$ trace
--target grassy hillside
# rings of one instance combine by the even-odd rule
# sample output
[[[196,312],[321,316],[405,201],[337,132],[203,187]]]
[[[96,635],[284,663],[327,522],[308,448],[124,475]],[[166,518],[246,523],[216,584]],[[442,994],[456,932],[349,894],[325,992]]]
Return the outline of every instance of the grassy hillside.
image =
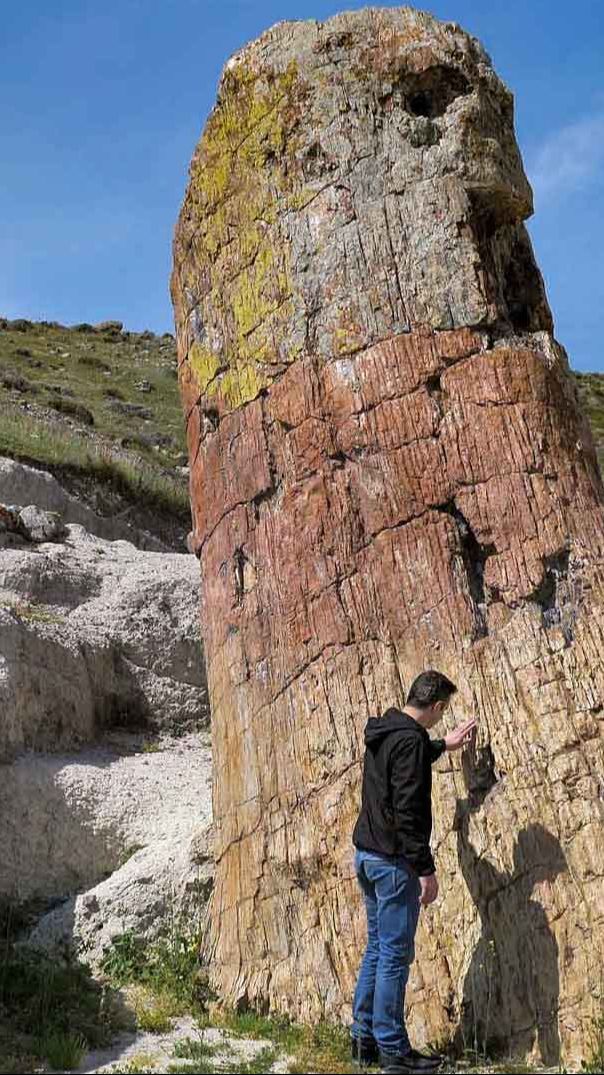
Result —
[[[604,473],[604,373],[576,373],[575,376],[583,409],[588,416],[596,444],[601,468]]]
[[[0,320],[0,453],[48,467],[75,486],[77,491],[103,510],[97,493],[88,498],[85,483],[104,487],[120,501],[130,502],[177,517],[185,526],[189,515],[186,475],[181,471],[187,461],[182,413],[177,388],[175,343],[172,336],[125,332],[119,322],[108,322],[96,327],[84,324],[67,328],[56,323]],[[105,503],[106,513],[120,505]]]

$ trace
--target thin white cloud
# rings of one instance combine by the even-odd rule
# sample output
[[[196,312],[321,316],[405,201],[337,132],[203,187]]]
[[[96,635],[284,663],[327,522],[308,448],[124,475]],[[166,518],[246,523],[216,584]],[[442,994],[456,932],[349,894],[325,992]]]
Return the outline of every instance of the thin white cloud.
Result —
[[[604,173],[604,110],[583,118],[552,133],[529,160],[528,172],[538,201],[543,202],[584,188]]]

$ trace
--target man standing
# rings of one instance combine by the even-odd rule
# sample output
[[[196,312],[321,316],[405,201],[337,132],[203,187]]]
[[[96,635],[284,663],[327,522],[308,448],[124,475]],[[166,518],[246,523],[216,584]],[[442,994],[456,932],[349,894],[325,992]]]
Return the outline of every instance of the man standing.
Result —
[[[472,719],[441,740],[432,740],[427,732],[440,721],[457,687],[445,676],[437,671],[425,671],[413,683],[403,710],[392,707],[380,719],[370,719],[365,730],[365,756],[361,810],[353,835],[356,874],[365,898],[369,940],[360,971],[353,1007],[352,1044],[353,1058],[366,1065],[378,1062],[387,1074],[436,1072],[443,1058],[423,1055],[412,1048],[405,1026],[404,1009],[405,992],[414,955],[414,942],[421,906],[428,907],[438,897],[438,884],[430,844],[432,825],[432,765],[447,751],[456,751],[472,741],[476,723]]]

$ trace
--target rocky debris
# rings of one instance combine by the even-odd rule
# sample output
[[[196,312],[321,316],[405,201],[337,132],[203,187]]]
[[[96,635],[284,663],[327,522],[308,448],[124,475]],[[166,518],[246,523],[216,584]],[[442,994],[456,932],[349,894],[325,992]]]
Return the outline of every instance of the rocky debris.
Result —
[[[211,754],[207,735],[162,740],[152,752],[144,751],[143,741],[116,737],[97,748],[66,755],[25,754],[4,771],[0,799],[4,829],[2,861],[0,865],[0,894],[22,904],[45,901],[52,905],[30,932],[26,941],[32,947],[58,953],[70,952],[96,968],[113,940],[127,932],[151,940],[171,922],[184,920],[191,933],[203,918],[214,875],[211,841]]]
[[[364,914],[353,870],[350,837],[359,801],[365,719],[401,701],[415,673],[436,665],[460,684],[451,719],[478,713],[481,734],[475,757],[441,763],[436,783],[436,842],[443,897],[423,922],[410,998],[411,1030],[419,1040],[442,1040],[457,1026],[485,1037],[497,1012],[497,1034],[513,1049],[557,1066],[562,1048],[582,1052],[601,985],[604,933],[601,794],[604,786],[604,677],[600,657],[603,614],[604,496],[591,437],[578,408],[565,354],[552,337],[552,318],[525,224],[533,203],[514,133],[513,101],[479,42],[455,25],[408,9],[367,9],[319,22],[281,23],[230,59],[196,154],[175,237],[173,282],[181,387],[188,424],[194,523],[191,545],[201,561],[203,630],[213,714],[217,873],[208,949],[216,988],[227,1003],[248,1002],[305,1019],[336,1014],[347,1018],[364,938]]]
[[[126,542],[105,542],[72,523],[62,544],[47,543],[4,549],[0,560],[0,695],[4,717],[0,732],[0,758],[10,757],[22,749],[56,750],[96,738],[109,728],[138,726],[183,730],[203,724],[208,716],[205,675],[198,625],[198,578],[196,561],[190,555],[143,552]]]
[[[0,547],[10,547],[28,542],[37,543],[62,541],[68,532],[59,513],[43,511],[32,504],[20,509],[11,505],[4,505],[0,503]]]
[[[53,475],[12,459],[0,457],[0,504],[14,505],[20,508],[35,504],[39,510],[60,515],[64,523],[74,523],[82,526],[90,533],[109,541],[126,540],[143,549],[157,551],[168,551],[167,546],[157,538],[131,523],[127,509],[117,516],[106,517],[97,514],[81,500],[69,494]]]
[[[135,1070],[155,1072],[169,1071],[178,1058],[177,1047],[188,1041],[195,1043],[201,1042],[217,1051],[212,1054],[212,1063],[220,1071],[223,1065],[233,1070],[238,1061],[243,1072],[253,1063],[257,1064],[264,1050],[271,1047],[271,1041],[232,1037],[224,1029],[200,1027],[192,1017],[176,1019],[171,1032],[161,1034],[136,1032],[126,1033],[110,1048],[96,1051],[87,1055],[81,1068],[69,1075],[87,1075],[93,1073]],[[283,1056],[264,1070],[275,1075],[290,1071],[291,1058]],[[193,1065],[191,1071],[196,1071]]]
[[[27,538],[33,543],[60,542],[67,536],[67,527],[58,513],[44,511],[33,505],[29,505],[19,510],[18,517],[21,528]]]
[[[86,426],[94,426],[95,423],[94,416],[90,410],[82,404],[62,395],[57,395],[49,397],[48,405],[55,410],[72,418]]]

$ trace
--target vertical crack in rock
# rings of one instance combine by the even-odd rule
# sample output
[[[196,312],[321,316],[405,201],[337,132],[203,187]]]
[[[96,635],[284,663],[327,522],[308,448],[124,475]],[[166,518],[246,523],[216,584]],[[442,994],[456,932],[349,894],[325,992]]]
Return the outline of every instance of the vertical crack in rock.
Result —
[[[455,503],[452,502],[437,510],[452,517],[456,524],[460,542],[460,549],[466,575],[469,593],[472,599],[475,621],[473,640],[476,641],[487,636],[488,632],[487,615],[489,600],[498,597],[486,589],[484,579],[486,562],[496,551],[494,544],[482,544],[477,538],[469,523]]]
[[[255,587],[257,579],[255,567],[243,548],[236,548],[233,557],[233,564],[235,583],[235,595],[237,604],[241,605],[244,600],[245,594]]]

